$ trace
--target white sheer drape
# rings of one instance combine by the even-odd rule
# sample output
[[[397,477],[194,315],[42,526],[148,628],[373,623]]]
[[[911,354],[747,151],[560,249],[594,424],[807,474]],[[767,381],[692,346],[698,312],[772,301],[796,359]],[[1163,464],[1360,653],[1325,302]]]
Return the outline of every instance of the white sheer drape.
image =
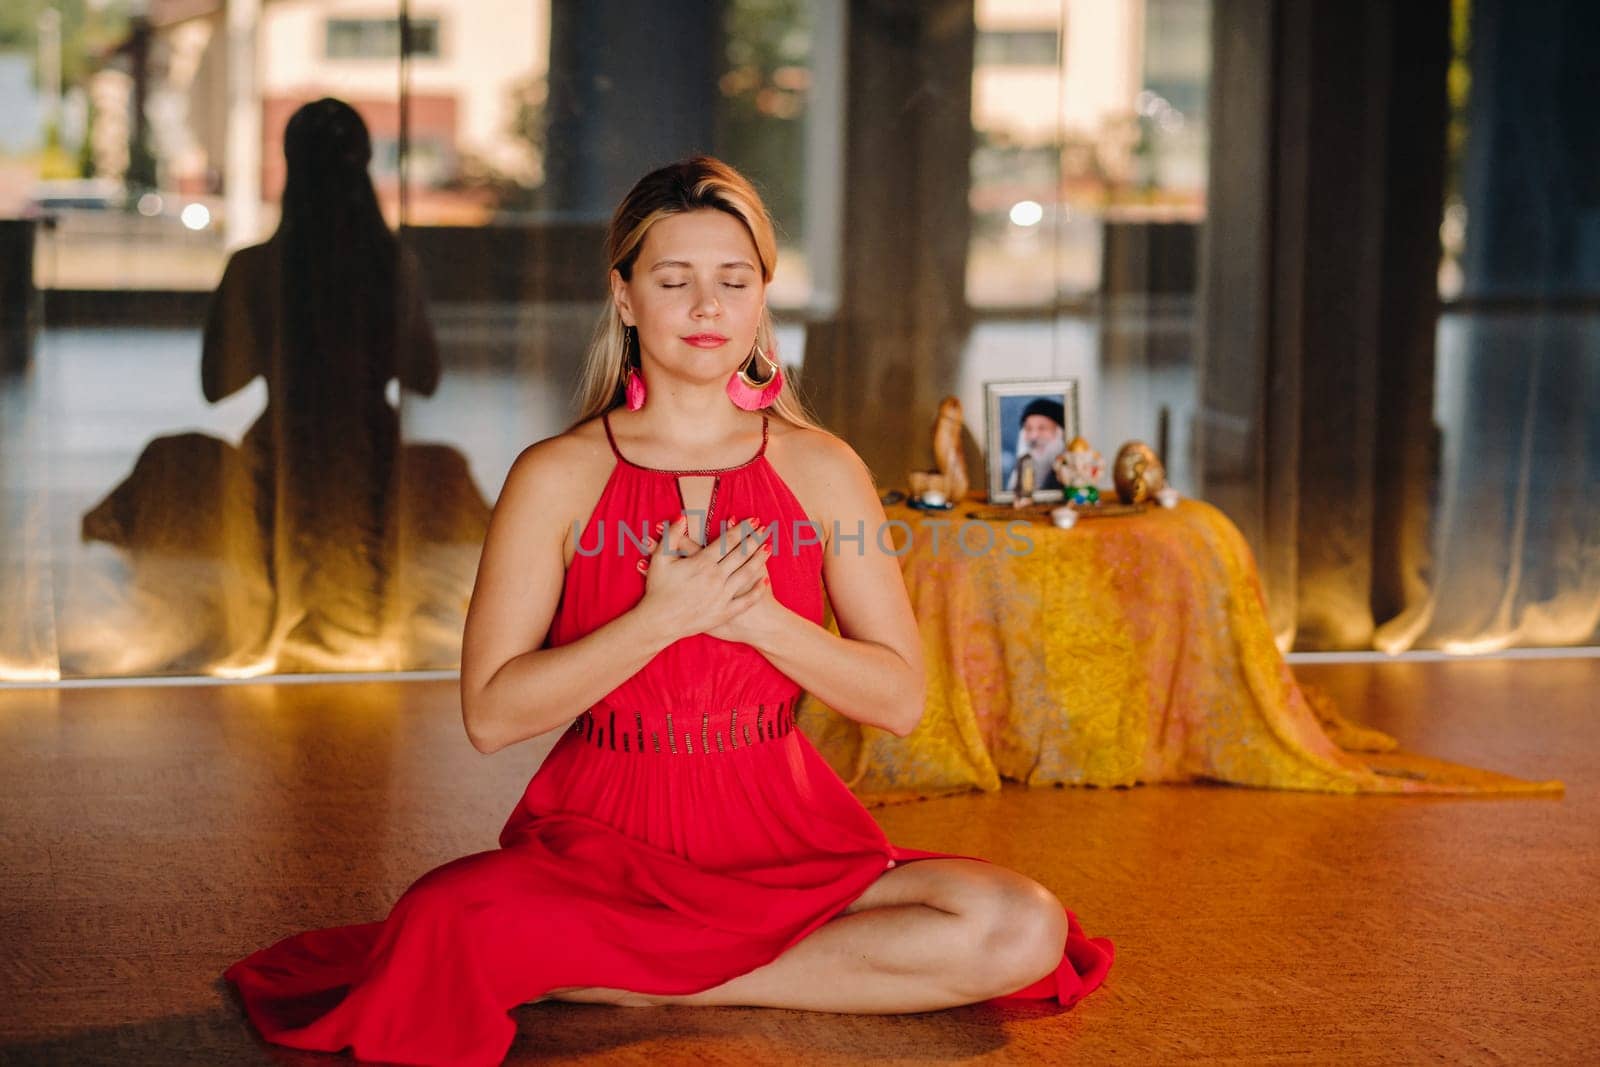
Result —
[[[1535,310],[1527,313],[1463,312],[1444,315],[1439,331],[1435,413],[1445,441],[1432,529],[1432,563],[1427,598],[1379,628],[1374,643],[1388,653],[1418,647],[1468,654],[1519,646],[1583,645],[1600,641],[1600,312]]]

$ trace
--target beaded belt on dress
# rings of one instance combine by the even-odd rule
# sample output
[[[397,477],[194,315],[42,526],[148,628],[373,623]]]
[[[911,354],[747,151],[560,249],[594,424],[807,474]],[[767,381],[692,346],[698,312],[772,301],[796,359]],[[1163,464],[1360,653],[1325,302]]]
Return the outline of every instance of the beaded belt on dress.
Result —
[[[599,748],[631,754],[696,755],[733,751],[783,737],[795,728],[794,710],[799,700],[795,697],[782,702],[704,712],[696,723],[692,714],[666,713],[662,729],[646,729],[643,713],[602,707],[584,712],[568,728],[582,740]]]

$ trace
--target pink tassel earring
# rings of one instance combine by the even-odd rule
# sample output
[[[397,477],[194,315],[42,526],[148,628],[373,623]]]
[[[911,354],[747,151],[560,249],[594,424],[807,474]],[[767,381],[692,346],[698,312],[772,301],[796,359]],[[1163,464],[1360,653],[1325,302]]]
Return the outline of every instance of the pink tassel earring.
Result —
[[[783,378],[781,367],[775,357],[776,345],[775,341],[771,353],[762,353],[758,345],[754,347],[748,360],[727,381],[726,392],[734,404],[744,410],[753,411],[768,407],[775,401],[782,388]],[[761,358],[771,367],[770,376],[763,380],[752,380],[747,371]]]
[[[625,383],[626,407],[631,411],[638,411],[644,404],[646,396],[646,388],[642,377],[639,373],[637,366],[630,367]],[[626,364],[627,358],[628,341],[633,335],[634,327],[625,327],[625,342],[624,359]]]

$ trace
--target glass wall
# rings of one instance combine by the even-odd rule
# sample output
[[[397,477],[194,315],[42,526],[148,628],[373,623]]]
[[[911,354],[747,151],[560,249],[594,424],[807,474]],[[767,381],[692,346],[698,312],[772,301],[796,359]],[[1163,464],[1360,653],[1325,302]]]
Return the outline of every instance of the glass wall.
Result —
[[[1157,448],[1176,487],[1194,491],[1188,433],[1194,410],[1194,320],[1198,235],[1205,216],[1207,98],[1210,72],[1209,0],[1015,0],[979,4],[973,78],[972,239],[965,292],[978,318],[963,360],[959,391],[965,410],[981,413],[984,381],[1065,377],[1079,383],[1080,433],[1109,457],[1126,439],[1141,439]]]
[[[962,401],[974,483],[1016,428],[987,426],[986,383],[1069,380],[1077,385],[1079,434],[1108,456],[1130,438],[1155,445],[1180,491],[1204,494],[1195,453],[1197,273],[1208,199],[1213,4],[1208,0],[940,0],[904,5],[828,0],[698,0],[659,6],[612,0],[273,0],[21,0],[0,14],[0,612],[0,679],[452,668],[487,517],[505,472],[523,446],[567,427],[579,362],[606,294],[599,245],[611,208],[642,172],[698,151],[720,155],[755,178],[779,224],[780,259],[771,294],[783,360],[821,415],[867,457],[883,490],[903,489],[941,397]],[[1502,0],[1454,0],[1450,140],[1434,383],[1434,491],[1401,604],[1374,605],[1375,647],[1476,652],[1511,646],[1593,643],[1600,621],[1600,433],[1592,139],[1578,57],[1600,38],[1584,3],[1566,0],[1539,11]],[[1534,61],[1557,41],[1560,62]]]
[[[953,49],[970,94],[971,148],[917,181],[964,185],[971,226],[960,262],[970,317],[955,336],[956,368],[931,388],[962,398],[973,438],[981,443],[986,381],[1076,379],[1084,436],[1108,455],[1128,437],[1159,445],[1180,488],[1188,479],[1196,233],[1204,218],[1209,4],[1204,0],[1002,0],[937,4],[901,21],[847,0],[730,0],[654,6],[566,0],[442,0],[423,6],[353,0],[166,0],[49,4],[32,0],[0,25],[4,229],[8,267],[5,374],[0,395],[0,679],[451,668],[490,504],[518,450],[567,426],[578,363],[605,294],[599,241],[612,206],[645,169],[702,150],[723,157],[755,178],[780,224],[780,262],[770,301],[780,320],[780,353],[803,384],[808,343],[849,312],[853,152],[895,133],[892,116],[926,104],[912,89],[875,112],[860,57],[904,42]],[[356,152],[375,200],[345,166]],[[903,485],[903,471],[876,471],[885,490]]]

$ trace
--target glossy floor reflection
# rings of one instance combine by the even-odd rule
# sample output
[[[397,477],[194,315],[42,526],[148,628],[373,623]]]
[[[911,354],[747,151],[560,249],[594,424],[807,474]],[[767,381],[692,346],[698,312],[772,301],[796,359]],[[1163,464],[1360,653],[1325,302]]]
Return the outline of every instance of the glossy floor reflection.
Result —
[[[1300,668],[1360,720],[1450,759],[1566,779],[1566,797],[1503,799],[1348,797],[1217,787],[1007,790],[879,809],[874,813],[897,843],[985,855],[1040,879],[1118,947],[1108,985],[1068,1013],[978,1007],[903,1017],[858,1017],[747,1009],[617,1009],[548,1003],[518,1010],[521,1033],[508,1062],[674,1063],[1059,1062],[1594,1062],[1600,1055],[1592,1014],[1600,996],[1600,904],[1592,890],[1600,845],[1600,732],[1591,708],[1600,659],[1367,664]],[[0,691],[0,937],[0,1063],[338,1063],[260,1045],[218,975],[227,962],[296,929],[381,918],[400,891],[429,867],[489,847],[541,755],[532,744],[482,758],[464,740],[453,682]]]

